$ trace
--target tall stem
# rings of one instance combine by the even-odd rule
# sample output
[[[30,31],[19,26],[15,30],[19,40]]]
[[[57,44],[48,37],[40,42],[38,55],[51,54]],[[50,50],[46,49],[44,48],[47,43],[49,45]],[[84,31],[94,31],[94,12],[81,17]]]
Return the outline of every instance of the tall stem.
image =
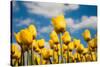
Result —
[[[31,48],[31,65],[33,65],[33,56],[32,58],[33,54],[33,50]]]
[[[40,52],[40,66],[42,63],[42,56]]]
[[[60,45],[61,49],[60,47],[61,51],[61,63],[63,63],[63,57],[62,46],[62,41],[61,36],[62,38],[62,33],[60,33]],[[60,63],[60,62],[59,61],[59,63]]]

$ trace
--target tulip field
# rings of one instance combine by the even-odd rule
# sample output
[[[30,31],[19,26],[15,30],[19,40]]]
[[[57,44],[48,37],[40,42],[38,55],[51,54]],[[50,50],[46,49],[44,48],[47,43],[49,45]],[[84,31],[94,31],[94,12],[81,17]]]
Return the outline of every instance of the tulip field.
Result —
[[[72,37],[72,35],[67,28],[68,25],[65,18],[64,14],[60,14],[53,17],[51,17],[49,21],[51,24],[53,30],[48,33],[50,34],[46,35],[49,37],[49,40],[44,39],[46,38],[40,37],[42,38],[37,38],[39,35],[37,28],[37,27],[39,27],[34,24],[30,24],[25,27],[26,28],[21,28],[18,32],[14,32],[13,35],[16,43],[11,42],[11,65],[14,66],[21,66],[38,65],[54,64],[71,63],[88,62],[93,62],[97,61],[97,34],[93,35],[91,34],[91,30],[89,28],[85,28],[82,32],[81,35],[82,39]],[[84,43],[82,43],[82,40],[86,41],[85,42],[86,44],[84,47]],[[48,44],[45,45],[46,41]],[[49,48],[46,47],[48,46]]]
[[[16,41],[19,45],[21,49],[22,50],[19,50],[17,45],[14,45],[12,42],[11,49],[11,65],[25,65],[25,59],[24,61],[25,56],[24,53],[27,52],[27,65],[37,65],[48,64],[52,64],[69,63],[85,62],[92,61],[96,61],[97,59],[97,36],[94,37],[96,38],[91,38],[91,34],[89,30],[88,29],[84,30],[84,33],[83,31],[82,35],[84,39],[87,43],[88,47],[85,48],[83,44],[81,43],[80,39],[72,39],[70,34],[67,30],[66,32],[66,26],[67,26],[63,15],[60,15],[56,17],[51,19],[53,27],[55,28],[53,29],[55,30],[51,31],[50,36],[50,40],[48,41],[49,43],[50,49],[48,49],[44,46],[45,40],[46,39],[40,39],[38,40],[36,39],[37,35],[37,31],[35,26],[33,25],[29,25],[27,28],[23,29],[20,31],[16,33],[14,33],[14,34]],[[74,52],[74,53],[71,52],[75,51]],[[59,38],[58,36],[59,34]],[[51,59],[52,57],[52,61]]]

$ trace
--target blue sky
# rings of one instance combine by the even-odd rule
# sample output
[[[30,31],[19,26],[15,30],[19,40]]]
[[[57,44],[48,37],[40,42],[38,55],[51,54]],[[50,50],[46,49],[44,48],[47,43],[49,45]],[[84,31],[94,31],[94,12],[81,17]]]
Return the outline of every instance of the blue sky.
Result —
[[[13,34],[14,32],[18,32],[22,29],[26,28],[28,25],[33,24],[36,26],[38,32],[37,39],[44,38],[47,42],[49,39],[49,35],[50,33],[53,29],[53,27],[51,23],[51,18],[56,16],[60,14],[64,14],[66,21],[67,25],[66,30],[69,31],[72,37],[72,38],[76,38],[81,39],[81,41],[84,45],[85,46],[86,46],[86,42],[84,40],[82,36],[82,32],[86,29],[89,29],[91,32],[92,37],[94,37],[97,32],[97,7],[92,5],[85,5],[71,4],[55,3],[51,3],[37,2],[33,2],[29,1],[31,2],[26,1],[28,2],[22,1],[14,1],[12,7],[13,8],[12,11],[12,42],[16,42],[14,37]]]

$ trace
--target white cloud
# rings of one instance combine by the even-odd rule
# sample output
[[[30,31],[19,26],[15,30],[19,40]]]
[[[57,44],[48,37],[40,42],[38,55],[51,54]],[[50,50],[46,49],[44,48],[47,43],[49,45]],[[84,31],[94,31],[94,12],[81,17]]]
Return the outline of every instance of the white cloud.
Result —
[[[28,12],[31,13],[42,15],[48,17],[54,17],[60,14],[64,14],[65,11],[77,10],[79,7],[79,5],[75,5],[71,4],[71,5],[59,3],[52,3],[38,2],[40,3],[32,2],[24,2],[24,5],[28,8]]]
[[[33,19],[28,18],[23,20],[21,19],[15,19],[16,23],[17,22],[19,23],[15,26],[18,26],[27,25],[27,26],[32,23],[33,23]]]
[[[53,29],[54,28],[50,25],[48,26],[42,27],[40,31],[38,32],[41,33],[50,33]]]
[[[95,16],[86,17],[88,16],[82,16],[81,21],[82,22],[76,23],[75,24],[75,20],[71,18],[67,18],[66,21],[67,25],[70,29],[72,32],[78,30],[78,29],[87,28],[94,28],[94,30],[97,26],[97,17]]]

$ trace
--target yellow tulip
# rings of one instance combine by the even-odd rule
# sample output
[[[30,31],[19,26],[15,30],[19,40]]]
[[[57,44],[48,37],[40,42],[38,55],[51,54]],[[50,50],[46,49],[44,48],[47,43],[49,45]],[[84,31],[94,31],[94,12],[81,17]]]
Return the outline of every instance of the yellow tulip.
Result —
[[[66,21],[63,15],[60,15],[54,18],[52,18],[52,23],[56,32],[59,33],[60,32],[64,32],[66,29]]]
[[[53,55],[53,51],[54,50],[50,49],[48,54],[51,58]]]
[[[49,44],[51,49],[53,49],[53,44],[54,46],[53,40],[49,40]]]
[[[53,61],[54,64],[58,63],[58,55],[56,51],[54,51],[54,58],[53,56],[54,63]]]
[[[29,32],[28,29],[23,29],[22,31],[21,29],[20,35],[21,37],[20,38],[24,45],[25,44],[30,45],[31,44],[33,39],[32,35],[33,34]]]
[[[94,39],[94,43],[96,49],[97,47],[97,35]]]
[[[56,45],[53,46],[54,51],[58,51],[58,46]]]
[[[39,51],[41,51],[38,46],[35,50],[36,52],[40,54],[41,52]]]
[[[34,51],[37,47],[38,47],[37,42],[38,41],[34,40],[32,42],[32,47]]]
[[[12,44],[11,47],[11,53],[14,54],[16,52],[14,51],[18,49],[18,46],[14,44]]]
[[[20,32],[16,33],[14,33],[15,38],[18,44],[22,43],[21,42],[20,36]]]
[[[93,53],[92,51],[92,60],[95,61],[97,60],[97,58],[94,51]]]
[[[68,50],[68,46],[64,44],[62,45],[63,51],[64,52]]]
[[[91,39],[91,35],[90,30],[86,29],[83,33],[84,34],[82,34],[85,40],[88,41]]]
[[[60,44],[57,45],[58,51],[58,55],[61,55],[60,49],[61,50],[60,48]]]
[[[49,57],[48,53],[49,53],[47,48],[43,48],[41,51],[41,54],[44,59],[48,59]]]
[[[52,31],[50,35],[51,40],[52,38],[53,43],[58,43],[59,41],[59,39],[56,32],[54,31]]]
[[[77,51],[80,53],[82,53],[84,49],[84,48],[83,44],[81,44],[77,47]]]
[[[67,31],[63,34],[62,39],[65,44],[67,44],[71,41],[71,37],[68,31]]]
[[[88,43],[88,47],[89,47],[91,51],[95,51],[96,43],[95,45],[94,39],[91,39]]]
[[[79,44],[80,46],[80,40],[78,39],[74,39],[74,46],[76,49]]]
[[[42,58],[42,62],[43,66],[45,64],[47,64],[47,60],[43,59]]]
[[[83,54],[84,56],[87,52],[88,54],[88,48],[84,48],[83,50]]]
[[[12,44],[11,46],[11,50],[12,54],[11,54],[13,58],[17,58],[16,59],[18,58],[18,60],[21,56],[21,51],[19,50],[19,46],[15,44]]]
[[[39,41],[38,39],[38,45],[40,49],[44,47],[45,41],[44,39],[40,39]]]
[[[68,45],[69,52],[70,50],[71,52],[74,48],[74,43],[72,42],[71,41]]]
[[[35,26],[33,25],[29,25],[28,30],[32,33],[33,39],[35,39],[37,35],[37,31]]]

